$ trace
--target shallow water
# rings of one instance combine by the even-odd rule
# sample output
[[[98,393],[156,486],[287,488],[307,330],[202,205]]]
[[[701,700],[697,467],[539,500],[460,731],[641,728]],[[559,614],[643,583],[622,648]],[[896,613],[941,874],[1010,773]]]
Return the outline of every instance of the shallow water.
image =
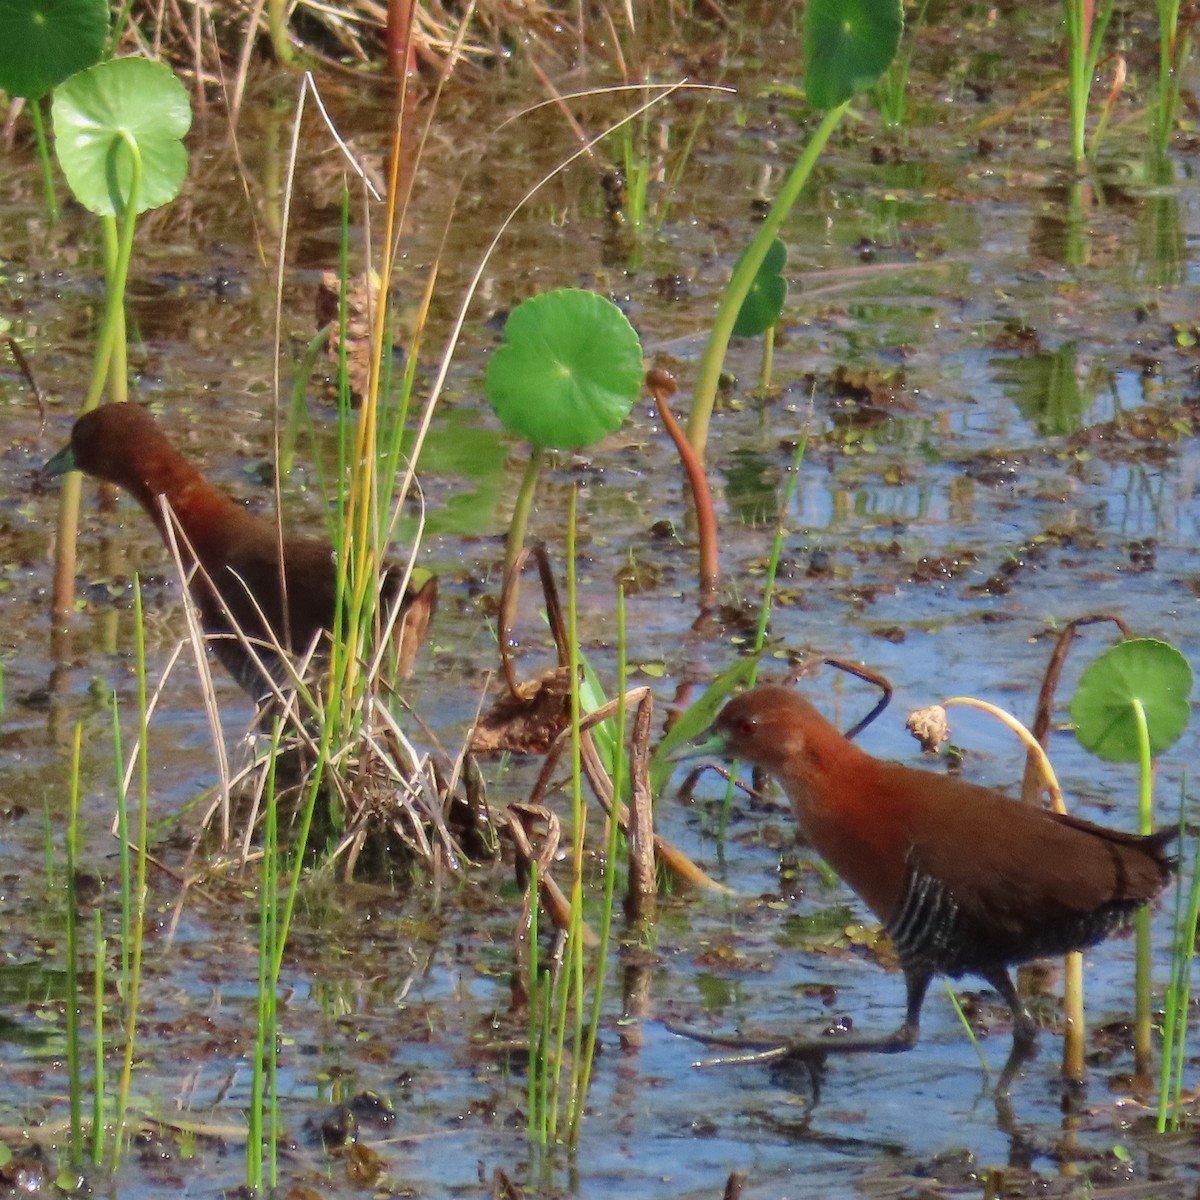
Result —
[[[957,692],[998,700],[1029,720],[1056,628],[1082,613],[1108,611],[1196,657],[1195,350],[1196,145],[1181,136],[1166,181],[1147,179],[1135,98],[1120,108],[1094,183],[1071,181],[1061,95],[992,127],[980,124],[1054,77],[1057,41],[1020,14],[967,13],[963,30],[935,10],[918,47],[910,128],[887,134],[866,101],[835,142],[786,232],[792,288],[768,397],[754,396],[759,345],[736,344],[727,365],[737,381],[713,424],[708,459],[720,496],[725,596],[755,606],[796,439],[812,438],[786,522],[785,567],[770,631],[780,657],[805,648],[864,662],[894,682],[896,702],[861,738],[871,752],[918,762],[901,714]],[[867,914],[796,851],[787,812],[736,804],[723,852],[715,840],[720,789],[706,782],[695,805],[665,797],[658,828],[735,890],[730,898],[685,894],[666,898],[650,942],[614,956],[590,1108],[576,1160],[531,1152],[524,1128],[523,1018],[511,1013],[512,934],[520,897],[509,867],[480,868],[462,888],[314,888],[301,906],[285,972],[280,1090],[288,1139],[282,1183],[361,1195],[348,1158],[323,1150],[317,1129],[335,1107],[371,1089],[395,1108],[390,1121],[359,1114],[361,1140],[383,1156],[375,1194],[486,1194],[498,1168],[530,1194],[714,1196],[740,1171],[746,1196],[1057,1194],[1162,1179],[1171,1196],[1196,1190],[1196,1155],[1184,1140],[1154,1140],[1129,1086],[1126,1050],[1095,1066],[1080,1115],[1063,1116],[1055,1034],[1000,1107],[944,994],[934,989],[915,1053],[833,1060],[820,1081],[759,1066],[693,1067],[709,1052],[665,1026],[782,1034],[848,1014],[858,1030],[890,1030],[903,1010],[902,978],[844,940]],[[0,371],[6,425],[0,534],[5,669],[2,987],[13,1036],[0,1043],[4,1135],[64,1120],[61,850],[72,727],[83,722],[82,868],[113,912],[111,692],[133,713],[131,576],[147,579],[150,673],[157,679],[185,631],[177,584],[153,530],[131,503],[87,511],[81,536],[81,609],[59,669],[45,618],[56,495],[34,490],[31,472],[61,444],[87,377],[99,289],[94,231],[81,213],[47,226],[29,148],[10,153],[0,177],[0,303],[52,402],[44,424],[7,361]],[[681,411],[717,293],[804,135],[767,83],[785,75],[790,33],[770,25],[723,47],[735,100],[682,96],[654,113],[651,132],[677,146],[703,122],[660,235],[642,240],[608,223],[594,167],[577,163],[531,201],[487,268],[421,468],[430,521],[419,559],[443,579],[439,622],[408,692],[434,734],[457,749],[497,660],[490,614],[525,452],[498,435],[483,397],[482,370],[504,312],[537,289],[578,284],[614,296],[640,331],[652,362],[677,372]],[[197,124],[187,198],[142,222],[132,284],[134,389],[216,482],[268,510],[274,289],[255,240],[272,257],[294,79],[261,78],[238,135],[249,199],[218,113]],[[156,873],[135,1108],[161,1125],[129,1157],[112,1189],[123,1197],[216,1194],[239,1183],[254,1026],[257,903],[251,888],[190,893],[170,938],[178,882]],[[653,411],[640,405],[625,430],[585,458],[564,455],[544,475],[531,527],[560,565],[567,494],[580,484],[582,643],[606,681],[613,679],[615,578],[633,562],[649,582],[629,598],[630,660],[664,703],[683,680],[708,678],[734,660],[745,628],[696,634],[695,562],[677,464]],[[541,95],[517,68],[454,81],[433,130],[403,246],[402,303],[415,304],[431,261],[442,255],[420,377],[425,386],[482,247],[521,193],[576,146],[552,107],[481,137]],[[160,857],[178,868],[217,770],[194,669],[184,653],[151,725],[151,805]],[[297,177],[283,306],[285,364],[311,334],[314,281],[336,261],[340,162],[313,120]],[[1130,826],[1133,769],[1097,765],[1060,729],[1049,747],[1076,812]],[[1088,955],[1088,1020],[1100,1027],[1128,1015],[1133,946],[1115,941]],[[1010,787],[1020,772],[1012,741],[981,716],[953,715],[969,778]],[[386,99],[332,83],[325,99],[356,150],[371,158],[386,146]],[[1164,822],[1198,757],[1191,732],[1160,763],[1158,791]],[[289,520],[319,523],[321,504],[308,452],[284,491]],[[829,715],[848,725],[871,704],[860,684],[824,676],[817,686]],[[527,797],[539,763],[518,760],[488,767],[494,806]],[[529,587],[519,632],[522,670],[531,675],[552,660]],[[251,713],[233,683],[216,677],[231,752]],[[998,1068],[1009,1041],[1004,1017],[985,996],[983,1053]],[[865,402],[836,384],[838,366],[892,382]],[[1109,636],[1090,632],[1067,669],[1059,716],[1083,664]],[[44,865],[42,805],[59,851],[53,880]],[[579,102],[595,129],[625,101]],[[1127,21],[1131,63],[1145,73],[1150,54]],[[693,49],[716,37],[699,26],[678,34]],[[333,410],[315,399],[314,421],[327,435]],[[668,520],[680,541],[652,533]]]

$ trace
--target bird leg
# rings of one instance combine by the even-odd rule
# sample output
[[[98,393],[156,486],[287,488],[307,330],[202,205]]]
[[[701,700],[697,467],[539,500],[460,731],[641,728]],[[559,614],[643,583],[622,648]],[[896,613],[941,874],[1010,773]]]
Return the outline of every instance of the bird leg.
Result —
[[[933,974],[929,969],[906,968],[904,973],[906,986],[906,1013],[904,1023],[892,1036],[896,1050],[907,1050],[915,1046],[919,1039],[920,1012]]]
[[[1036,1055],[1038,1029],[1035,1021],[1021,1000],[1007,968],[1000,966],[986,972],[979,972],[982,978],[993,987],[1009,1007],[1013,1022],[1013,1043],[1007,1060],[997,1081],[997,1094],[1005,1094],[1022,1066]]]
[[[907,998],[905,1022],[893,1034],[883,1037],[863,1037],[827,1035],[823,1037],[791,1039],[780,1043],[728,1035],[711,1035],[688,1027],[667,1023],[668,1030],[712,1046],[723,1047],[740,1052],[707,1065],[721,1065],[733,1063],[759,1063],[844,1053],[892,1053],[908,1051],[918,1043],[920,1012],[932,975],[929,970],[912,969],[905,972]]]
[[[979,971],[980,976],[993,987],[1009,1007],[1013,1022],[1014,1051],[1019,1047],[1027,1053],[1037,1041],[1038,1026],[1020,998],[1007,967],[1000,966],[987,971]]]
[[[915,1038],[906,1026],[886,1037],[863,1037],[828,1035],[821,1037],[798,1038],[780,1042],[729,1035],[713,1034],[671,1022],[665,1022],[669,1031],[712,1047],[727,1048],[735,1053],[694,1065],[708,1066],[769,1063],[790,1060],[822,1058],[830,1054],[871,1053],[892,1053],[910,1050],[915,1044]]]
[[[920,1014],[933,973],[928,968],[910,968],[905,971],[906,991],[906,1013],[904,1023],[892,1034],[885,1037],[826,1036],[775,1042],[729,1035],[714,1035],[671,1023],[666,1024],[669,1030],[710,1046],[727,1048],[739,1052],[703,1065],[724,1065],[738,1063],[761,1063],[845,1053],[894,1053],[907,1051],[915,1047],[919,1039]],[[1022,1065],[1036,1054],[1037,1025],[1021,1001],[1007,969],[1001,966],[978,973],[1001,997],[1011,1010],[1013,1021],[1013,1047],[997,1082],[998,1092],[1006,1092]]]
[[[840,1053],[874,1052],[885,1053],[905,1052],[915,1047],[919,1040],[920,1014],[932,975],[928,968],[907,968],[905,972],[906,994],[906,1011],[904,1023],[893,1034],[880,1038],[828,1037],[813,1044],[813,1049],[820,1048],[823,1052]],[[792,1043],[788,1053],[799,1055],[806,1052],[804,1042]]]

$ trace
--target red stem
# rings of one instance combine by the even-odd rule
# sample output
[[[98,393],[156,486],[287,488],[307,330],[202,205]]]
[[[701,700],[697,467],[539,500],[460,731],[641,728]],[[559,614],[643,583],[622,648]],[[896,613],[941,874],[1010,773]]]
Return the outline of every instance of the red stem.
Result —
[[[394,77],[399,81],[416,72],[415,49],[413,35],[414,0],[389,0],[386,34],[386,44],[389,66]]]
[[[647,386],[657,404],[665,427],[676,447],[688,478],[696,514],[699,543],[699,585],[702,595],[708,596],[716,591],[719,578],[717,527],[711,492],[703,464],[668,407],[665,399],[675,391],[674,381],[668,373],[660,370],[653,370],[647,374]]]

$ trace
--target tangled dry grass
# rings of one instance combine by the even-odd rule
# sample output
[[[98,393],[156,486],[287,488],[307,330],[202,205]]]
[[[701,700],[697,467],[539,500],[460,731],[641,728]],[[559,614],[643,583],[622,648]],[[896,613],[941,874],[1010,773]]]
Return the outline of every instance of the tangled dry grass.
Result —
[[[573,59],[582,47],[602,51],[617,41],[617,30],[634,26],[633,0],[604,0],[584,6],[576,0],[479,0],[475,4],[453,0],[420,0],[413,15],[415,56],[422,66],[440,72],[460,62],[484,63],[511,55],[518,46],[535,52],[540,62]],[[250,61],[256,52],[271,53],[268,0],[134,0],[125,16],[123,34],[126,49],[171,58],[177,68],[209,83]],[[389,0],[292,0],[287,11],[287,37],[292,46],[307,57],[338,69],[385,68]],[[661,0],[662,7],[683,15],[693,7],[682,0]],[[705,5],[718,15],[715,0]]]

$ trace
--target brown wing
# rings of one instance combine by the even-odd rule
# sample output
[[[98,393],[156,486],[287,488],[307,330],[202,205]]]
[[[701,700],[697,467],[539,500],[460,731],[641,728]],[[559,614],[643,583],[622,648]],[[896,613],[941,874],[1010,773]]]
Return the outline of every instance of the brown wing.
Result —
[[[937,881],[943,920],[953,926],[938,933],[948,948],[945,970],[970,969],[979,961],[1015,962],[1092,945],[1128,920],[1135,910],[1160,892],[1174,868],[1165,848],[1175,834],[1169,830],[1144,838],[1010,801],[995,792],[965,784],[938,790],[938,799],[911,816],[907,857],[910,893],[923,879]]]

